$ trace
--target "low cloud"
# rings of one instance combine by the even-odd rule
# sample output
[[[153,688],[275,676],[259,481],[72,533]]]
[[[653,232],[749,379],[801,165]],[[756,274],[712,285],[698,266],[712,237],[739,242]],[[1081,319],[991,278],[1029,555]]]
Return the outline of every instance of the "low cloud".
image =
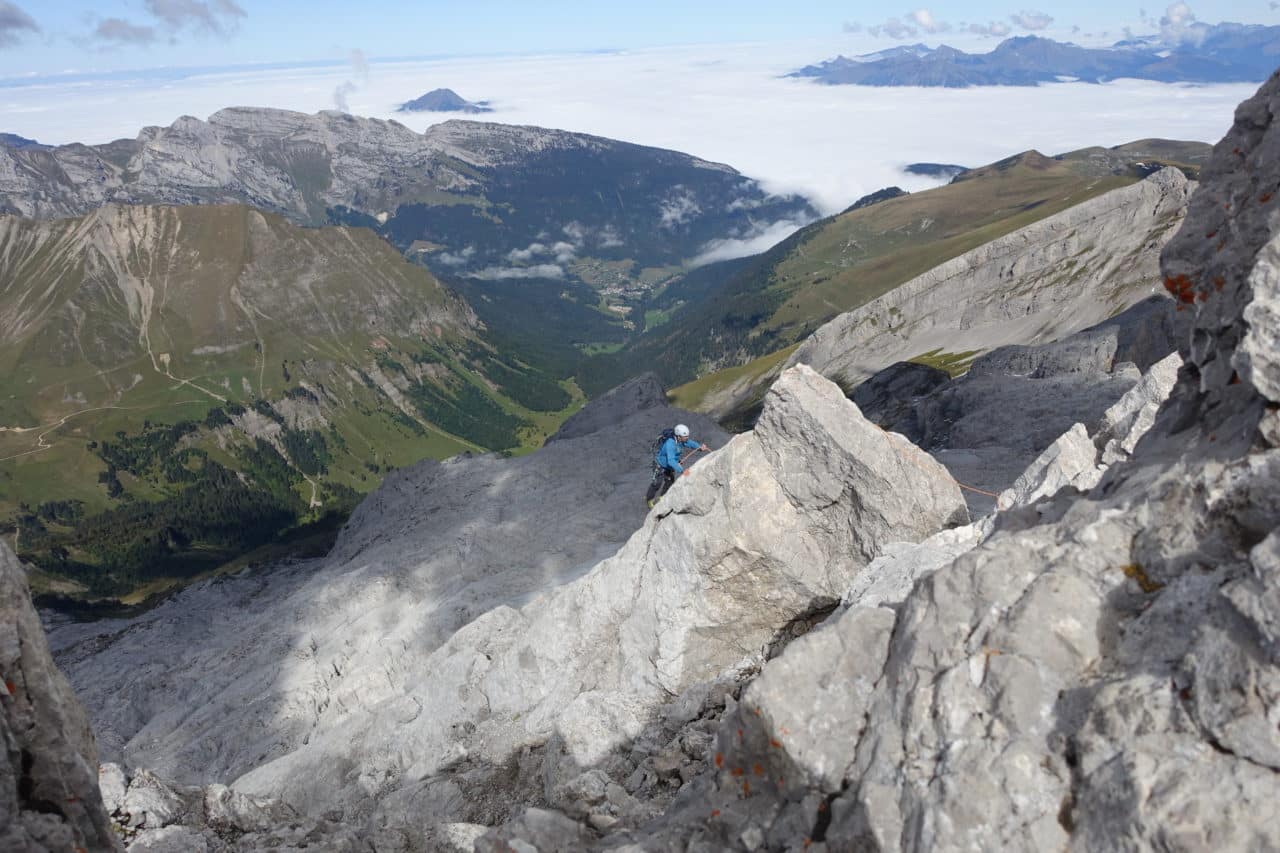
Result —
[[[969,25],[969,31],[974,34],[985,36],[1002,38],[1010,34],[1011,28],[1007,25],[1001,22],[992,21],[986,24],[974,23]]]
[[[447,266],[458,267],[467,265],[475,255],[477,250],[474,246],[468,246],[457,252],[443,252],[433,257],[436,261]]]
[[[1199,44],[1204,38],[1208,28],[1205,24],[1197,22],[1196,16],[1187,3],[1180,2],[1169,5],[1159,22],[1161,38],[1168,45]]]
[[[565,274],[563,268],[556,264],[541,264],[533,266],[517,267],[488,267],[470,275],[470,277],[483,280],[501,280],[538,278],[561,279]]]
[[[145,45],[154,42],[158,35],[153,27],[132,24],[125,20],[113,17],[100,20],[93,33],[93,38],[104,43],[124,45]]]
[[[660,211],[660,225],[669,230],[673,230],[689,221],[702,212],[694,197],[682,187],[678,186],[674,188],[679,193],[670,197],[662,203]]]
[[[1010,20],[1020,28],[1031,31],[1037,31],[1045,29],[1053,23],[1054,18],[1046,13],[1038,11],[1024,10],[1010,15]]]
[[[896,40],[900,40],[910,37],[916,37],[919,32],[915,27],[909,25],[899,18],[890,18],[882,24],[866,28],[869,35],[878,38],[882,36]]]
[[[187,30],[225,38],[235,32],[247,14],[234,0],[169,0],[144,0],[144,8],[169,31],[174,34]]]
[[[40,29],[34,19],[18,6],[6,0],[0,0],[0,48],[14,45],[27,35],[39,33]]]
[[[761,253],[771,248],[809,223],[809,220],[781,220],[768,225],[758,227],[748,234],[743,236],[712,241],[704,245],[699,253],[688,265],[694,267],[704,266],[711,263],[738,258]]]
[[[909,19],[925,33],[932,34],[949,31],[951,28],[950,24],[938,21],[930,10],[921,8],[910,13]]]
[[[864,28],[863,24],[859,22],[847,21],[842,24],[842,32],[853,34],[863,32]]]

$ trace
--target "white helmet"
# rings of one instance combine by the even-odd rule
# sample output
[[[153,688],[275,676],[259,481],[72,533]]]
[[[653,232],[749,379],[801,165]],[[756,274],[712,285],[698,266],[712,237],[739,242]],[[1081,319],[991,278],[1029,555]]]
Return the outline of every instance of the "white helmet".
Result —
[[[688,438],[690,434],[689,428],[684,424],[677,424],[674,429],[675,435],[680,438]]]

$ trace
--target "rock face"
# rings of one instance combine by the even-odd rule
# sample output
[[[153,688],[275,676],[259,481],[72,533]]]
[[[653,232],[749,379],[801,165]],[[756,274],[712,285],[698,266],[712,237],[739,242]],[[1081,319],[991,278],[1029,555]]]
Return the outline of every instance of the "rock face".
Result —
[[[1176,385],[1148,431],[1106,475],[1084,498],[1068,490],[1041,501],[1035,511],[999,514],[986,541],[921,578],[902,603],[859,599],[768,664],[718,728],[714,755],[677,803],[644,828],[643,850],[1273,849],[1280,841],[1270,806],[1280,794],[1280,630],[1280,396],[1268,381],[1280,367],[1280,351],[1264,343],[1273,329],[1260,323],[1280,296],[1280,216],[1272,193],[1280,174],[1279,75],[1238,109],[1234,128],[1216,148],[1184,227],[1162,255],[1168,285],[1193,312]],[[1141,391],[1106,418],[1116,430],[1141,429]],[[614,849],[637,836],[618,833],[590,845]],[[1151,386],[1165,380],[1168,362],[1152,370]]]
[[[994,497],[1023,476],[1015,490],[1046,488],[1050,494],[1069,481],[1081,486],[1085,481],[1041,479],[1046,464],[1062,475],[1042,453],[1052,457],[1076,444],[1089,445],[1087,468],[1099,477],[1088,431],[1112,438],[1125,436],[1138,412],[1146,407],[1144,432],[1157,406],[1168,396],[1178,365],[1170,362],[1140,384],[1141,371],[1175,350],[1175,302],[1155,295],[1097,326],[1055,342],[1030,346],[1003,346],[975,360],[965,374],[953,380],[931,367],[906,363],[890,366],[854,389],[850,397],[865,402],[870,419],[913,440],[945,464],[958,481],[981,491],[965,491],[972,513],[985,514],[996,508]],[[1108,407],[1128,398],[1127,408],[1109,414]],[[1117,446],[1105,461],[1109,464],[1126,454]],[[1065,432],[1079,422],[1079,435]],[[1136,395],[1129,397],[1136,384],[1144,385]]]
[[[1135,185],[1115,190],[993,241],[945,263],[860,308],[840,316],[818,329],[792,356],[789,363],[806,363],[846,387],[854,387],[891,363],[932,352],[961,356],[1009,344],[1035,344],[1055,340],[1099,323],[1157,291],[1159,285],[1158,252],[1181,223],[1195,185],[1174,169],[1164,169]]]
[[[652,373],[646,373],[621,385],[592,401],[591,405],[567,419],[555,434],[547,438],[547,443],[580,437],[622,423],[641,411],[667,406],[666,394],[657,376]]]
[[[683,419],[711,446],[720,448],[729,437],[705,418],[661,406],[640,411],[613,429],[555,443],[529,456],[513,459],[489,456],[424,463],[394,472],[356,508],[330,556],[261,574],[211,581],[187,591],[131,623],[107,621],[53,629],[50,639],[94,719],[105,759],[148,769],[184,785],[229,781],[298,747],[324,729],[422,684],[417,667],[457,630],[496,606],[518,607],[545,590],[574,579],[622,546],[645,519],[644,493],[649,477],[649,448],[660,431]]]
[[[601,431],[559,441],[522,460],[476,459],[419,468],[391,478],[358,509],[328,561],[265,579],[230,579],[193,589],[131,625],[53,631],[114,756],[193,782],[233,781],[233,790],[256,798],[277,797],[312,820],[336,810],[390,844],[426,845],[432,823],[501,823],[518,804],[551,803],[593,814],[593,833],[615,819],[590,804],[621,803],[628,814],[645,813],[630,792],[678,775],[688,759],[626,758],[673,714],[681,721],[719,712],[707,686],[751,672],[799,626],[832,606],[887,542],[919,540],[968,519],[959,491],[940,466],[900,437],[869,424],[836,386],[802,366],[777,383],[756,431],[721,445],[713,425],[663,407],[648,407]],[[642,519],[643,472],[615,473],[620,448],[642,443],[677,416],[717,449],[683,477],[617,553],[590,569],[615,532]],[[209,626],[205,641],[189,651],[173,651],[198,619]],[[588,466],[602,477],[555,476],[569,465]]]
[[[144,127],[135,139],[94,146],[75,144],[49,148],[0,148],[0,211],[32,218],[76,217],[106,204],[243,204],[284,215],[300,225],[339,223],[369,226],[406,251],[421,243],[449,247],[453,262],[442,260],[440,268],[458,273],[465,264],[509,264],[509,251],[544,252],[548,261],[572,246],[572,254],[634,259],[649,267],[655,260],[692,258],[708,240],[724,237],[757,221],[811,218],[816,214],[804,199],[773,197],[730,167],[679,153],[559,130],[459,120],[443,121],[420,134],[399,123],[327,111],[312,115],[282,110],[238,107],[218,111],[205,121],[186,115],[168,127]],[[500,222],[485,211],[490,205],[508,208]],[[615,193],[597,194],[599,187],[618,187]]]
[[[50,655],[43,629],[31,603],[23,569],[8,546],[0,541],[0,675],[3,679],[0,695],[0,741],[0,849],[16,853],[77,850],[110,851],[122,849],[111,828],[98,789],[97,752],[87,716]]]
[[[867,423],[834,385],[801,367],[777,383],[755,433],[738,437],[703,461],[662,502],[622,549],[580,578],[518,609],[497,607],[459,630],[420,664],[405,695],[392,697],[328,730],[314,730],[304,746],[239,778],[234,787],[258,795],[276,792],[307,811],[376,798],[388,823],[407,813],[436,812],[456,821],[488,817],[458,789],[462,781],[447,771],[466,759],[468,786],[478,786],[526,749],[545,748],[542,777],[562,781],[602,764],[642,733],[669,698],[757,663],[783,627],[821,606],[833,605],[852,577],[890,540],[919,539],[968,519],[958,490],[937,464],[902,440]]]

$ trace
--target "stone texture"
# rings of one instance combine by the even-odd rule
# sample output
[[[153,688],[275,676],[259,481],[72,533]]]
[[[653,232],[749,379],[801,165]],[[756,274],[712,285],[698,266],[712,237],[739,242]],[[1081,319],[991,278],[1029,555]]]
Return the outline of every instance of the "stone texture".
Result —
[[[75,850],[106,851],[121,849],[110,827],[98,787],[97,752],[87,715],[51,657],[44,633],[29,596],[24,569],[7,545],[0,541],[0,745],[0,849],[16,853]]]
[[[1161,170],[1140,183],[1111,192],[995,240],[943,264],[863,306],[840,316],[818,329],[792,356],[791,363],[804,362],[848,387],[855,386],[890,363],[937,350],[952,354],[988,350],[1003,345],[1034,344],[1057,339],[1102,322],[1159,290],[1158,253],[1182,221],[1195,185],[1172,168]]]
[[[228,781],[388,699],[400,698],[421,683],[418,666],[457,630],[494,607],[519,607],[540,593],[574,579],[617,550],[645,520],[651,443],[661,430],[682,419],[711,447],[720,447],[729,437],[705,417],[664,407],[643,410],[607,430],[559,442],[523,458],[507,459],[494,455],[425,463],[395,472],[355,510],[329,557],[197,585],[135,620],[61,625],[49,634],[83,701],[92,710],[105,757],[186,785]]]
[[[407,694],[370,707],[328,731],[315,730],[306,744],[236,780],[236,789],[261,795],[282,791],[286,800],[311,813],[334,803],[358,804],[372,793],[387,821],[438,808],[454,768],[471,767],[474,781],[528,748],[544,747],[543,778],[566,779],[600,763],[643,733],[667,698],[757,663],[783,627],[819,606],[836,603],[852,577],[889,541],[924,538],[944,526],[968,520],[958,490],[939,466],[901,439],[866,422],[836,386],[802,365],[784,376],[770,393],[756,431],[736,438],[692,469],[620,551],[581,577],[516,610],[501,606],[472,621],[423,661]],[[444,816],[452,820],[473,820],[470,803],[452,803]],[[678,772],[678,766],[658,765],[658,774]],[[432,699],[442,695],[456,698],[446,704]]]
[[[594,400],[591,404],[567,419],[554,434],[547,439],[547,443],[583,436],[621,423],[642,410],[667,407],[666,393],[658,377],[652,373],[646,373],[619,386]]]
[[[1180,274],[1199,286],[1185,301],[1191,333],[1176,384],[1141,441],[1076,439],[1085,459],[1113,445],[1132,449],[1086,497],[1059,494],[1039,515],[1000,513],[983,543],[919,579],[903,602],[892,610],[851,601],[850,608],[770,661],[717,731],[718,754],[663,815],[645,825],[641,850],[1276,849],[1280,828],[1270,813],[1280,793],[1280,662],[1276,645],[1280,579],[1280,455],[1268,417],[1275,404],[1265,373],[1275,352],[1252,346],[1251,304],[1274,298],[1265,252],[1280,228],[1270,193],[1279,175],[1280,76],[1238,109],[1236,125],[1215,151],[1185,225],[1166,248],[1163,261],[1172,291],[1183,292]],[[1141,430],[1143,410],[1159,393],[1119,408],[1111,426]],[[593,849],[620,849],[638,836],[619,832],[591,845]],[[802,697],[824,710],[795,722]],[[873,687],[853,695],[840,682],[851,677]],[[853,661],[839,631],[866,651]]]
[[[947,372],[930,366],[908,362],[898,362],[878,372],[854,388],[848,395],[870,421],[887,429],[906,434],[911,431],[916,399],[948,384],[952,378]]]

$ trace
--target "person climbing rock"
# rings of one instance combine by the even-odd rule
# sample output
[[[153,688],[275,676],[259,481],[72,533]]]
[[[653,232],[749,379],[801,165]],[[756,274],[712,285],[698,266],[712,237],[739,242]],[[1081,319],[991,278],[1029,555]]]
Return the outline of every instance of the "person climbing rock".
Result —
[[[653,477],[646,495],[646,501],[649,508],[653,507],[658,499],[674,484],[676,478],[687,473],[683,465],[693,453],[709,451],[709,446],[693,441],[690,437],[689,428],[683,424],[678,424],[673,429],[664,431],[655,444],[656,450],[653,465]],[[693,452],[682,458],[681,451],[682,447]]]

